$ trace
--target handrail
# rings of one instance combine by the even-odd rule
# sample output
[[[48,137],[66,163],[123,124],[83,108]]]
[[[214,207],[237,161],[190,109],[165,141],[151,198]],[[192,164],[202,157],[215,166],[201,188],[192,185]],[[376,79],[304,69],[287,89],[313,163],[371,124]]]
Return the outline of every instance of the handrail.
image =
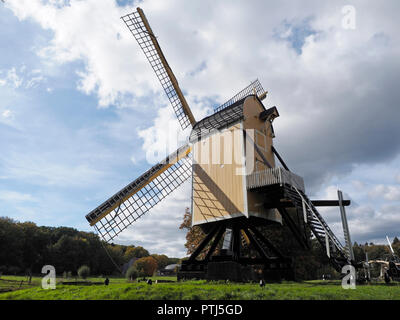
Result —
[[[343,245],[340,242],[333,233],[329,227],[329,226],[326,225],[325,221],[321,221],[318,216],[315,212],[314,210],[304,198],[302,195],[294,185],[293,187],[295,190],[299,195],[304,203],[306,204],[310,211],[313,215],[312,217],[316,216],[315,217],[319,222],[324,230],[325,234],[330,238],[335,245],[341,252],[345,252]]]

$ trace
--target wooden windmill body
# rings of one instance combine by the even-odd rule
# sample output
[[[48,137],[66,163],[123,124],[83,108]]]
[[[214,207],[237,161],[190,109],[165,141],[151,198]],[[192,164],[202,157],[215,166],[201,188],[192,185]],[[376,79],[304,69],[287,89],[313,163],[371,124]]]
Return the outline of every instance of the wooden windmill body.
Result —
[[[340,269],[342,265],[351,262],[345,250],[317,210],[316,206],[340,206],[342,210],[350,201],[309,200],[305,193],[303,178],[290,171],[273,145],[273,120],[280,115],[276,107],[265,108],[263,101],[267,94],[257,79],[225,103],[215,109],[215,113],[199,121],[195,120],[175,77],[142,10],[138,8],[136,12],[121,17],[142,49],[168,97],[182,128],[193,127],[188,142],[86,215],[87,220],[105,241],[110,242],[124,230],[172,193],[187,180],[192,180],[192,225],[201,227],[206,233],[205,238],[188,259],[182,263],[178,278],[230,279],[240,281],[272,277],[292,278],[291,259],[284,256],[273,243],[257,227],[268,224],[287,225],[301,246],[309,249],[309,232],[326,248],[326,253],[335,268]],[[257,255],[243,257],[243,246],[251,247]],[[224,236],[223,254],[216,254],[216,248],[220,246]],[[254,274],[254,265],[261,266],[262,274]],[[200,254],[206,250],[204,257],[199,259]],[[276,165],[276,157],[283,167]]]
[[[275,159],[271,149],[273,137],[272,119],[280,115],[275,108],[270,108],[268,117],[259,117],[262,113],[267,111],[260,100],[256,95],[251,95],[240,100],[234,104],[201,121],[194,126],[191,136],[193,143],[193,180],[192,203],[192,225],[198,225],[243,216],[256,216],[275,221],[281,221],[279,213],[273,209],[266,209],[262,206],[263,200],[256,194],[247,189],[247,176],[252,173],[266,170],[275,167]],[[257,146],[259,153],[255,152],[254,144]],[[209,125],[204,129],[205,123]],[[213,121],[216,117],[219,121]],[[227,118],[229,123],[225,124]]]

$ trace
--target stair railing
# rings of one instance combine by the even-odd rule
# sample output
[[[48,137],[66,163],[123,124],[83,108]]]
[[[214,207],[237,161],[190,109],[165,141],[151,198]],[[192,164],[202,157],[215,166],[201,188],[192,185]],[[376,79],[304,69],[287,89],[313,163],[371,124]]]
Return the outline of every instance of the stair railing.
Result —
[[[329,237],[336,248],[345,255],[347,259],[349,258],[346,253],[345,249],[344,248],[336,237],[327,225],[325,221],[321,221],[322,217],[321,216],[321,220],[318,215],[319,214],[316,214],[314,210],[310,205],[304,198],[297,188],[296,187],[292,185],[293,189],[297,192],[301,199],[303,204],[304,202],[310,211],[312,215],[310,216],[313,218],[315,217],[320,224],[324,231],[325,235],[325,236]]]

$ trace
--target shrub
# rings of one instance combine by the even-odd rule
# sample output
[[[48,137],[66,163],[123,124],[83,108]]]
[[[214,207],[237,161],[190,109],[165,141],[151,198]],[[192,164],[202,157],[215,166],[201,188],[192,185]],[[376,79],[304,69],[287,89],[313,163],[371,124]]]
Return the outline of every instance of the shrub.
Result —
[[[84,265],[80,267],[77,272],[79,277],[83,278],[81,279],[86,279],[90,274],[90,268],[88,266]]]
[[[139,273],[135,267],[133,266],[131,266],[126,272],[125,277],[126,275],[127,280],[128,280],[132,281],[138,278],[139,274]]]

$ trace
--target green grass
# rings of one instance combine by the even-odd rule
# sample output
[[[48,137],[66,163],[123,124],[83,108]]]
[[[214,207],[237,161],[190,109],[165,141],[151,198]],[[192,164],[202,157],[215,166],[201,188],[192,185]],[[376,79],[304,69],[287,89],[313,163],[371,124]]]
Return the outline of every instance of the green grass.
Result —
[[[245,284],[199,281],[191,281],[168,283],[161,283],[150,285],[143,282],[128,283],[124,278],[111,278],[109,286],[101,285],[92,286],[82,285],[67,285],[57,284],[56,290],[45,290],[40,287],[41,278],[34,278],[31,287],[19,289],[11,292],[0,293],[0,300],[18,299],[29,300],[110,300],[118,299],[149,300],[155,299],[162,300],[233,300],[237,299],[250,300],[280,300],[284,299],[309,300],[384,300],[400,299],[400,285],[396,284],[388,285],[383,284],[365,285],[358,285],[355,290],[344,290],[341,286],[339,281],[309,281],[301,283],[289,282],[266,284],[265,288],[260,288],[258,284]],[[87,281],[97,282],[103,281],[103,278],[91,278]],[[175,279],[172,277],[157,277],[161,279]],[[14,277],[12,279],[27,279],[23,277]],[[11,279],[11,277],[3,277],[2,278]],[[153,276],[153,280],[158,279]]]

